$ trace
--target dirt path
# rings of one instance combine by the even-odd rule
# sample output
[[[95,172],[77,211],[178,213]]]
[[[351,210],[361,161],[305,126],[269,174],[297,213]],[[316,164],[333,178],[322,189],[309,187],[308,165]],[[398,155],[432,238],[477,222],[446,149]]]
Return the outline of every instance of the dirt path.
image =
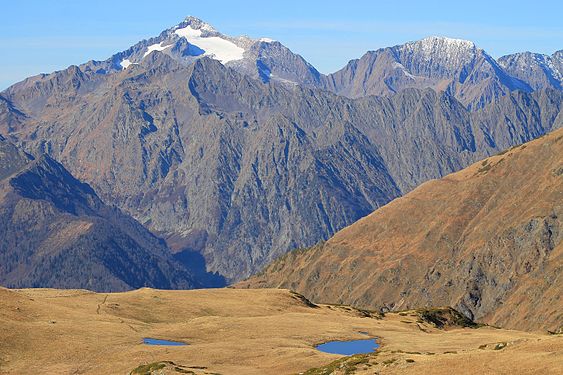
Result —
[[[101,306],[105,304],[108,298],[108,295],[106,294],[102,303],[97,305],[97,309],[96,312],[99,316],[100,312]]]

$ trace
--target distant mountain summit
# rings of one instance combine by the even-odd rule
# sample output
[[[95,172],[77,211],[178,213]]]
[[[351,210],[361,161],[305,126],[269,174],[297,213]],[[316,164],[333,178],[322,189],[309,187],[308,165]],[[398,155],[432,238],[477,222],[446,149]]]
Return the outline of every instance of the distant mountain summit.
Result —
[[[431,88],[435,90],[448,92],[469,108],[478,109],[502,96],[516,90],[527,92],[533,91],[527,82],[508,75],[491,56],[470,41],[433,36],[421,40],[368,52],[358,60],[353,60],[341,70],[326,77],[324,81],[326,88],[339,94],[354,98],[370,95],[389,95],[408,88]]]
[[[270,38],[263,38],[255,39],[245,36],[234,37],[223,34],[207,23],[195,17],[190,16],[178,25],[164,31],[158,36],[140,42],[125,51],[118,53],[105,62],[91,62],[88,67],[98,72],[117,71],[124,69],[129,69],[141,63],[152,53],[158,51],[171,57],[182,64],[188,65],[201,58],[208,57],[265,82],[272,80],[293,84],[302,84],[319,85],[321,74],[300,56],[294,53],[280,43]]]
[[[187,17],[183,22],[172,28],[163,31],[159,36],[139,43],[115,57],[122,58],[115,61],[119,63],[116,68],[127,68],[134,64],[138,64],[151,53],[157,51],[167,54],[179,60],[185,60],[189,62],[201,57],[207,56],[217,60],[224,64],[234,61],[242,60],[246,51],[252,44],[261,42],[244,36],[238,37],[230,37],[220,33],[210,25],[194,17]]]
[[[160,52],[169,56],[178,62],[188,65],[201,58],[208,57],[251,77],[267,82],[274,81],[286,84],[319,88],[352,98],[357,98],[372,95],[391,95],[407,88],[429,88],[450,93],[469,109],[476,110],[499,98],[517,90],[526,92],[546,88],[562,89],[562,50],[551,56],[527,53],[504,56],[497,61],[471,41],[440,36],[433,36],[399,45],[368,52],[359,59],[350,61],[343,69],[328,75],[323,75],[299,55],[294,53],[282,44],[269,38],[254,39],[246,36],[233,37],[223,34],[207,23],[195,17],[189,16],[181,23],[162,32],[159,36],[142,41],[125,51],[118,53],[102,64],[91,62],[97,71],[126,69],[142,63],[152,52]]]
[[[415,69],[418,73],[425,74],[429,76],[442,76],[447,73],[452,74],[458,70],[460,66],[466,65],[470,63],[478,52],[476,45],[472,41],[436,36],[431,36],[418,41],[405,43],[404,45],[395,47],[394,50],[399,54],[406,65]],[[429,63],[424,66],[423,62]]]

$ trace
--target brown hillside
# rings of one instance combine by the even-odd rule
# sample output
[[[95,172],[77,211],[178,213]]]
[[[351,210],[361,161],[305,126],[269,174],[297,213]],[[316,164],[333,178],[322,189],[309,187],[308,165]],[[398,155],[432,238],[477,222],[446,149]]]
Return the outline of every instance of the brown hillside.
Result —
[[[346,303],[360,307],[396,310],[442,305],[452,306],[474,319],[510,328],[558,330],[563,325],[563,284],[561,277],[563,266],[563,234],[561,220],[563,213],[563,130],[558,130],[542,138],[508,150],[441,179],[428,182],[402,198],[396,200],[339,232],[327,242],[307,250],[293,252],[270,265],[262,274],[240,283],[240,287],[280,287],[294,289],[316,302]]]

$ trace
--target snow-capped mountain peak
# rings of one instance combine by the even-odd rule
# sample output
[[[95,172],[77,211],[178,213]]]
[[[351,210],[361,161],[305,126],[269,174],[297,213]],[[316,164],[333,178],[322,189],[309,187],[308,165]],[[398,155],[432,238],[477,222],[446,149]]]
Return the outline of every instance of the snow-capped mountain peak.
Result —
[[[404,45],[407,49],[415,51],[420,54],[430,57],[438,58],[455,59],[466,57],[475,53],[477,49],[476,45],[471,41],[461,39],[457,39],[440,36],[432,36],[419,40],[420,41],[409,42]]]
[[[214,59],[223,64],[266,82],[272,80],[294,84],[298,82],[318,83],[321,75],[300,56],[295,54],[280,43],[270,38],[251,38],[247,36],[230,36],[222,33],[209,24],[196,17],[190,16],[177,25],[162,32],[159,36],[141,41],[127,50],[114,55],[111,59],[112,68],[119,71],[134,68],[140,64],[153,53],[163,53],[180,63],[188,65],[200,58],[207,57]]]
[[[430,36],[418,41],[427,46],[435,46],[439,44],[453,48],[463,49],[464,48],[475,48],[475,43],[469,40],[460,39],[447,37],[443,36]]]
[[[405,43],[405,44],[393,47],[396,52],[401,55],[403,59],[412,60],[415,65],[420,65],[420,69],[427,69],[427,64],[431,62],[435,65],[438,64],[440,68],[449,71],[455,71],[460,67],[470,63],[474,60],[476,56],[480,51],[473,42],[467,40],[457,39],[440,36],[431,36],[420,40]]]
[[[131,66],[139,63],[146,57],[156,51],[166,53],[178,59],[187,61],[206,56],[217,60],[224,64],[243,59],[245,54],[254,43],[271,43],[275,41],[267,38],[253,39],[246,36],[232,37],[222,34],[211,25],[194,16],[188,16],[179,24],[165,31],[157,37],[141,42],[130,49],[120,54],[121,58],[118,62],[122,69],[126,69]]]
[[[182,23],[177,26],[177,28],[182,28],[180,27],[189,25],[194,29],[198,29],[203,31],[212,32],[217,32],[217,30],[211,25],[196,17],[192,16],[187,16]]]

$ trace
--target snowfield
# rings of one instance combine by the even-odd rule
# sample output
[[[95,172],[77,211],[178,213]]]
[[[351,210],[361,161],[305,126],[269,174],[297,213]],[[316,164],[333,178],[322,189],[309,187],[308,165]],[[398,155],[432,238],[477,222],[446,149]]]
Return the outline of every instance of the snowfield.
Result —
[[[204,56],[208,56],[216,59],[224,64],[228,62],[243,59],[244,49],[238,46],[230,41],[223,38],[214,36],[208,37],[203,37],[201,30],[195,29],[188,25],[187,27],[175,30],[175,34],[186,39],[189,43],[194,45],[205,51]]]

